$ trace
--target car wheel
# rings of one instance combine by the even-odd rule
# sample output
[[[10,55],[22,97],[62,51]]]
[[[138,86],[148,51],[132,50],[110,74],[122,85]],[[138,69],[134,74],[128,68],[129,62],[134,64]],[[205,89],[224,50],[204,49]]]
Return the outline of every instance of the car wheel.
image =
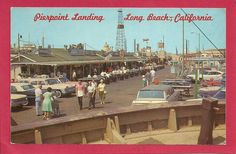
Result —
[[[62,92],[60,90],[56,90],[55,92],[57,97],[61,98],[62,96]]]
[[[26,103],[25,103],[21,105],[25,106],[29,105],[29,100],[27,100]]]

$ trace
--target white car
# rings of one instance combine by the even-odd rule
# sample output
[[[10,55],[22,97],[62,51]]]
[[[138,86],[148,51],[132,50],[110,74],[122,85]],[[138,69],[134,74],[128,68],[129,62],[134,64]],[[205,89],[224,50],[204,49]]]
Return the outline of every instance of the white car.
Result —
[[[27,82],[31,84],[35,87],[39,86],[37,85],[42,85],[42,89],[48,89],[46,88],[51,87],[54,92],[56,93],[57,97],[61,97],[67,95],[69,95],[75,92],[75,86],[68,84],[64,83],[60,83],[57,78],[30,78],[26,79],[19,80],[21,81],[19,82]]]
[[[29,103],[33,103],[35,100],[35,86],[34,88],[31,84],[27,83],[11,83],[11,94],[21,94],[26,95]]]
[[[177,101],[181,99],[180,92],[174,90],[171,86],[167,85],[152,85],[145,87],[138,91],[137,97],[132,103],[133,105],[138,104],[152,104],[161,103],[165,103],[173,101]]]
[[[224,72],[211,70],[206,70],[208,71],[204,71],[202,75],[202,73],[199,73],[198,77],[199,79],[208,80],[212,80],[210,79],[217,80],[222,80]],[[194,74],[189,74],[191,75],[187,75],[187,78],[194,80],[195,80],[196,75]]]
[[[11,94],[11,99],[10,104],[11,102],[11,108],[16,107],[22,107],[23,105],[27,105],[28,104],[28,100],[26,95],[20,94]]]

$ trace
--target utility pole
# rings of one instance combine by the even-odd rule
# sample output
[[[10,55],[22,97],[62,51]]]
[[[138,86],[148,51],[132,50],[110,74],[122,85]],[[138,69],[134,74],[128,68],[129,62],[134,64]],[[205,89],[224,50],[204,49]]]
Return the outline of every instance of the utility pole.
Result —
[[[188,40],[186,38],[186,47],[185,60],[186,66],[187,64],[187,58],[188,46]]]
[[[18,53],[20,50],[20,34],[18,32],[17,42],[18,40]]]
[[[134,53],[136,53],[136,39],[134,39]]]
[[[198,40],[199,38],[198,43],[198,50],[199,48],[198,53],[198,58],[199,56],[198,64],[198,68],[200,68],[200,55],[201,57],[200,52],[200,33],[198,33]]]
[[[197,98],[198,90],[198,84],[200,84],[199,75],[200,61],[200,33],[198,33],[198,49],[197,53],[198,51],[197,56],[198,60],[198,64],[195,75],[195,87],[194,90],[195,88],[194,97]],[[202,73],[202,80],[203,78],[203,71]]]
[[[17,39],[18,47],[18,51],[17,49],[18,55],[18,61],[20,61],[20,39],[22,36],[18,33]]]
[[[164,52],[164,45],[165,47],[164,40],[164,34],[163,36],[163,49],[162,49]]]
[[[30,32],[28,35],[28,44],[30,44]]]
[[[43,34],[42,41],[42,48],[44,48],[44,36]]]

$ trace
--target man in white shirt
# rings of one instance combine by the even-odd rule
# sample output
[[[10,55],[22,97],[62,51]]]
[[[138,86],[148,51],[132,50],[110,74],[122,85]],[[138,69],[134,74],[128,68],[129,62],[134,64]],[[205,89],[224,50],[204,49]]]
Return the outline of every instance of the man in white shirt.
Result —
[[[106,75],[106,72],[102,71],[100,75],[103,77]]]
[[[73,81],[76,81],[76,77],[77,77],[75,70],[74,70],[72,75]]]
[[[151,69],[153,70],[150,71],[152,83],[154,81],[155,77],[155,70]]]
[[[76,89],[78,100],[79,106],[81,111],[83,108],[83,98],[85,91],[85,87],[82,83],[82,81],[78,81],[78,84],[76,84]]]
[[[35,100],[36,114],[38,116],[42,115],[41,107],[42,101],[42,96],[43,98],[42,94],[42,90],[40,89],[42,89],[42,85],[39,85],[35,90]]]
[[[18,82],[22,79],[21,74],[18,74],[17,79]]]

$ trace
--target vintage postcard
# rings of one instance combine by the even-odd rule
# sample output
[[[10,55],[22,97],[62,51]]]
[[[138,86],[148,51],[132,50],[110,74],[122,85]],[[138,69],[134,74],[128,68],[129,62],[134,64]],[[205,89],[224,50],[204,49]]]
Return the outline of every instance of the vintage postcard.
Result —
[[[197,144],[202,116],[201,103],[203,98],[210,96],[219,99],[218,103],[222,106],[221,113],[209,118],[216,118],[212,144],[225,144],[226,135],[225,126],[225,95],[226,65],[225,61],[226,49],[226,10],[222,8],[193,9],[189,8],[63,8],[20,8],[12,7],[11,12],[11,85],[12,108],[11,117],[16,124],[12,128],[12,143],[52,143],[67,144],[102,143],[107,144],[111,143],[124,144]],[[12,107],[20,105],[20,109],[14,111]],[[177,131],[186,137],[179,139]],[[209,121],[201,125],[206,125],[214,119],[208,119]],[[25,139],[26,134],[33,137]],[[20,134],[24,130],[29,133]],[[166,140],[169,136],[173,140]]]
[[[91,147],[87,152],[99,153],[101,147],[105,147],[104,152],[109,151],[119,152],[118,147],[127,152],[134,147],[141,148],[138,153],[153,152],[157,149],[166,149],[171,152],[175,151],[184,152],[181,147],[191,146],[197,152],[208,152],[207,147],[212,152],[219,152],[231,145],[227,131],[234,127],[227,123],[228,114],[232,114],[228,106],[232,106],[229,102],[233,87],[228,86],[229,80],[229,64],[231,60],[232,51],[229,45],[231,41],[228,36],[229,17],[227,7],[160,7],[156,6],[124,7],[109,6],[105,7],[77,6],[69,7],[27,6],[9,5],[9,52],[9,67],[8,86],[10,90],[8,113],[10,119],[9,148],[14,150],[14,146],[38,146],[44,144],[51,149],[51,143],[56,148],[62,145],[71,146],[79,146],[72,150]],[[150,145],[149,149],[145,150],[146,145]],[[215,150],[216,145],[222,149]],[[203,151],[199,151],[199,147],[203,147]],[[186,147],[186,151],[191,152]]]

